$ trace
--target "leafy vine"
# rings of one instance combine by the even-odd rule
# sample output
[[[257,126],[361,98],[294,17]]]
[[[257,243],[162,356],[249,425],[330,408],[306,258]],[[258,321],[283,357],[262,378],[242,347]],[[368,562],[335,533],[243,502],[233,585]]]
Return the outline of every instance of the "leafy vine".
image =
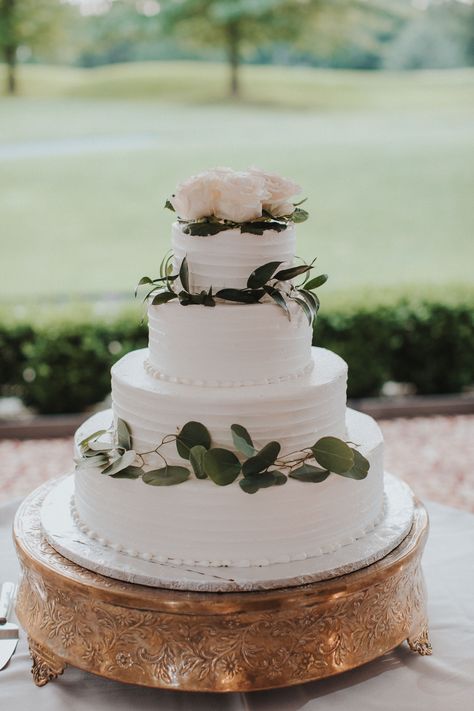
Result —
[[[302,264],[283,269],[278,269],[283,264],[282,260],[269,262],[255,269],[248,278],[246,287],[241,289],[225,288],[214,294],[212,286],[208,290],[195,294],[191,293],[189,278],[189,266],[186,256],[182,261],[178,273],[173,274],[172,253],[167,253],[160,266],[160,277],[155,279],[145,276],[140,279],[135,294],[140,286],[147,285],[152,287],[145,296],[144,301],[150,298],[153,305],[159,305],[177,298],[182,306],[197,304],[211,307],[215,306],[217,298],[227,301],[249,304],[259,303],[267,296],[284,310],[288,318],[292,319],[288,303],[293,301],[304,311],[310,325],[314,322],[320,307],[319,297],[313,292],[327,281],[327,274],[322,274],[310,279],[310,274],[315,260],[310,264]],[[300,284],[295,286],[291,280],[304,275],[304,281]],[[181,287],[176,290],[175,285],[178,279]]]
[[[308,212],[300,207],[307,199],[305,199],[293,204],[293,210],[290,214],[282,216],[275,216],[266,210],[262,210],[262,216],[252,220],[240,223],[229,220],[220,219],[214,216],[210,216],[194,220],[186,220],[178,217],[178,222],[182,227],[184,233],[194,236],[209,236],[218,234],[220,232],[235,229],[240,229],[241,233],[248,233],[257,235],[261,235],[267,230],[272,230],[278,232],[285,230],[290,223],[300,223],[306,221],[309,216]],[[175,212],[173,205],[168,199],[165,204],[165,208]]]
[[[328,436],[319,439],[310,447],[280,456],[281,446],[278,441],[271,441],[259,449],[256,448],[248,431],[242,425],[232,424],[231,429],[233,443],[240,457],[234,451],[220,447],[213,447],[209,431],[201,422],[188,421],[176,435],[166,435],[157,447],[147,452],[138,453],[133,449],[129,429],[125,421],[119,418],[115,428],[94,432],[79,443],[79,457],[75,458],[77,472],[93,468],[113,478],[141,479],[146,484],[156,486],[166,486],[179,484],[187,480],[193,472],[197,479],[209,479],[219,486],[226,486],[239,479],[240,489],[251,495],[261,489],[286,484],[289,477],[301,482],[321,483],[332,473],[358,480],[365,479],[369,470],[369,462],[355,447],[336,437]],[[164,445],[175,442],[178,455],[184,460],[188,461],[190,466],[169,465],[161,450]],[[145,470],[148,455],[158,455],[163,460],[163,467]]]

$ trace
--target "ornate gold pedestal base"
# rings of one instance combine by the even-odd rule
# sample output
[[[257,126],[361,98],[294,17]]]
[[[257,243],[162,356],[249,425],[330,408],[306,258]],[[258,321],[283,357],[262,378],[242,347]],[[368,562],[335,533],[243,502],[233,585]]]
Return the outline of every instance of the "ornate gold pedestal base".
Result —
[[[382,560],[361,570],[330,580],[297,587],[267,591],[234,593],[199,593],[157,589],[118,581],[95,574],[67,560],[50,547],[40,532],[39,517],[41,503],[49,488],[50,483],[37,490],[22,504],[15,521],[14,535],[22,568],[22,575],[17,604],[17,614],[29,637],[34,682],[40,686],[57,677],[68,664],[111,679],[147,686],[195,691],[246,691],[292,685],[333,675],[373,660],[407,639],[411,649],[422,655],[431,654],[425,607],[425,590],[421,566],[421,557],[428,531],[428,517],[422,505],[417,502],[413,527],[402,543]]]

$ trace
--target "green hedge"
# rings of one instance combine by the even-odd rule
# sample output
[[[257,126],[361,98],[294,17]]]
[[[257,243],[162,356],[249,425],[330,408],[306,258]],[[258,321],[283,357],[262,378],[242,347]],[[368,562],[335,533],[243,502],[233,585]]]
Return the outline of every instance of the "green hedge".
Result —
[[[314,342],[340,354],[349,364],[348,396],[356,398],[377,395],[385,381],[392,380],[413,383],[417,391],[424,394],[458,392],[472,385],[474,378],[474,290],[449,291],[449,297],[432,293],[402,295],[389,291],[379,294],[360,292],[355,300],[351,294],[328,296],[316,324]],[[146,346],[147,328],[138,309],[124,309],[103,315],[84,309],[69,309],[44,317],[35,310],[19,318],[0,313],[0,386],[4,393],[18,392],[26,403],[43,413],[77,412],[101,400],[110,390],[110,366],[129,350]]]

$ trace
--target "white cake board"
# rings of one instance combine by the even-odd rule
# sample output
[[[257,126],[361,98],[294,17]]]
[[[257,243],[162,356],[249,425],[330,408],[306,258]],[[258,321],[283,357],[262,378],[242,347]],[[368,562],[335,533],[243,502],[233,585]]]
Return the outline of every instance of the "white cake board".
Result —
[[[71,512],[71,501],[74,491],[74,477],[70,475],[59,479],[45,498],[41,511],[41,524],[46,539],[59,553],[81,566],[100,574],[123,581],[155,587],[182,590],[214,592],[226,592],[248,590],[263,590],[300,585],[332,578],[367,566],[384,557],[404,539],[412,525],[414,507],[413,494],[408,485],[392,475],[385,473],[385,493],[384,516],[381,522],[366,536],[340,548],[335,552],[300,561],[253,568],[235,568],[231,567],[213,568],[191,567],[143,560],[111,549],[90,538],[77,527]]]

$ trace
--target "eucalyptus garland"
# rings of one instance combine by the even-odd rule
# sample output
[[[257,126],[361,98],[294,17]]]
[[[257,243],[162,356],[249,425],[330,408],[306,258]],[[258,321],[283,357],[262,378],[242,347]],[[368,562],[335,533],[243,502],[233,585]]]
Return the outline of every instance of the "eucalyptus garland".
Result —
[[[273,440],[260,449],[256,448],[248,431],[240,424],[231,425],[232,440],[239,456],[234,451],[220,447],[213,447],[210,432],[201,422],[188,421],[176,435],[166,435],[156,448],[147,452],[138,453],[132,447],[130,432],[125,421],[118,418],[116,428],[96,431],[79,443],[80,456],[75,459],[77,472],[93,468],[113,478],[141,479],[145,484],[156,486],[177,485],[187,480],[193,474],[198,479],[209,479],[219,486],[228,486],[238,479],[240,488],[248,494],[253,494],[261,489],[286,484],[289,477],[301,482],[321,483],[332,473],[356,480],[365,479],[369,470],[369,461],[352,444],[331,436],[322,437],[306,449],[280,456],[281,444]],[[164,445],[172,442],[176,444],[177,453],[189,466],[169,465],[161,450]],[[163,467],[145,471],[148,455],[158,455],[163,460]]]
[[[302,264],[280,270],[283,261],[269,262],[255,269],[248,278],[246,289],[224,288],[214,294],[212,286],[208,290],[195,294],[191,293],[189,279],[189,268],[187,258],[183,258],[178,273],[173,274],[172,253],[167,253],[160,266],[160,277],[155,279],[145,276],[141,278],[135,291],[135,296],[139,287],[147,285],[152,287],[145,296],[144,301],[150,298],[153,305],[159,305],[178,298],[181,305],[198,304],[211,307],[215,306],[217,298],[229,301],[248,304],[260,303],[265,297],[269,297],[291,318],[288,303],[292,301],[302,309],[311,325],[319,312],[320,302],[315,290],[324,284],[328,278],[325,273],[310,279],[310,274],[315,260],[310,264]],[[295,286],[291,280],[304,275],[303,283]],[[175,288],[178,279],[182,288]]]
[[[282,216],[275,216],[266,210],[262,210],[262,216],[250,221],[242,222],[236,222],[229,220],[220,219],[214,216],[205,217],[195,220],[186,220],[178,217],[178,222],[182,227],[184,233],[194,236],[208,236],[215,235],[223,231],[234,229],[240,229],[241,233],[248,233],[257,235],[261,235],[267,230],[272,230],[278,232],[285,230],[290,223],[300,223],[306,221],[309,216],[308,212],[299,206],[305,202],[307,198],[293,205],[293,210],[290,214]],[[173,205],[168,199],[165,204],[165,208],[175,212]]]

